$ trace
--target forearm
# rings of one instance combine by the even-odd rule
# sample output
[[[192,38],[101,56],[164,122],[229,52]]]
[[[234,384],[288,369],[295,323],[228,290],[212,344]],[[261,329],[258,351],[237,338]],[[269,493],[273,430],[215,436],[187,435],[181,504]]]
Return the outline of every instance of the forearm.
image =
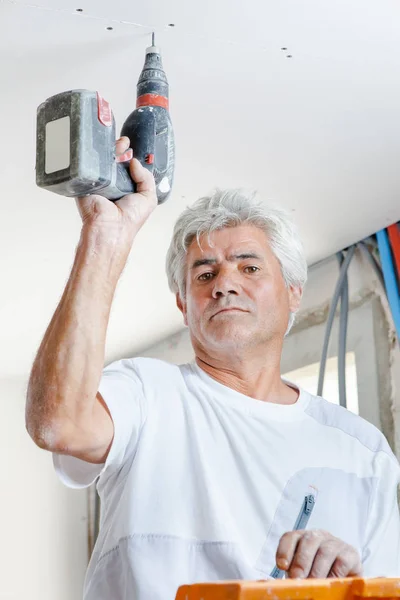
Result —
[[[106,236],[99,230],[83,228],[71,274],[58,307],[46,332],[33,365],[28,387],[26,417],[28,431],[38,445],[50,449],[56,446],[65,429],[77,426],[86,419],[90,419],[93,410],[104,361],[105,340],[111,306],[116,286],[129,252],[129,244],[120,240],[117,230],[112,237],[108,231]]]

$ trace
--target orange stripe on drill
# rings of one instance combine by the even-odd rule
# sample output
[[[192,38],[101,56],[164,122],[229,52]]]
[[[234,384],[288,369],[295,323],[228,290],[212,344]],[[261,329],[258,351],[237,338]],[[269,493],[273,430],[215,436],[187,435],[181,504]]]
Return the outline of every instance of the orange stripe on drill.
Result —
[[[138,108],[144,106],[159,106],[164,108],[168,110],[169,108],[169,102],[168,98],[161,96],[162,95],[148,93],[141,96],[137,98],[137,102],[136,107]]]

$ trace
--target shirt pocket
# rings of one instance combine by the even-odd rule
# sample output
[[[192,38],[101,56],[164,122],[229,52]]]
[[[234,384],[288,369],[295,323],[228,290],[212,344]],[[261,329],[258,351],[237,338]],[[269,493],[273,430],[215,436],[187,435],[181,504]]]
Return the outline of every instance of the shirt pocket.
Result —
[[[275,558],[280,539],[284,533],[298,529],[322,529],[341,539],[355,548],[362,557],[363,535],[367,521],[369,500],[373,482],[371,478],[360,477],[355,474],[332,468],[308,468],[296,472],[288,481],[284,489],[267,533],[261,550],[255,564],[255,569],[264,577],[270,577],[275,566]],[[305,519],[306,525],[298,521],[305,503],[305,499],[312,495],[314,499],[312,509],[308,519]]]

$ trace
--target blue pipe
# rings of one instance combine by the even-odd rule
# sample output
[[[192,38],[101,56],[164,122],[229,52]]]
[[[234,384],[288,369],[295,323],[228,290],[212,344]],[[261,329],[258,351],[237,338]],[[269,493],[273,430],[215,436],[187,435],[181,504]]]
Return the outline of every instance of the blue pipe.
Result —
[[[384,228],[376,233],[383,274],[387,293],[388,300],[398,337],[400,341],[400,297],[396,279],[396,275],[392,258],[388,235]]]

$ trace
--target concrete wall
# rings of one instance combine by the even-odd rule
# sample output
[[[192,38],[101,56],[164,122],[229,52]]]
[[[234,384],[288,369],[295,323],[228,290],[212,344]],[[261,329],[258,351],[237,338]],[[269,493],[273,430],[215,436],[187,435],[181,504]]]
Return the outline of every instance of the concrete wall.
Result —
[[[25,382],[13,380],[0,380],[0,463],[0,504],[1,526],[0,563],[0,600],[79,600],[82,596],[83,581],[87,563],[87,496],[85,491],[72,491],[64,487],[58,480],[53,470],[51,455],[35,446],[25,429]]]
[[[351,348],[356,351],[356,365],[358,373],[358,389],[360,401],[360,414],[382,429],[393,449],[400,459],[400,351],[390,311],[385,294],[369,263],[357,250],[350,267],[348,276],[350,309],[348,331],[348,341]],[[284,350],[283,363],[296,362],[295,339],[300,339],[301,333],[307,331],[307,336],[313,336],[316,352],[321,350],[330,301],[333,295],[339,271],[337,260],[333,258],[311,268],[301,308]],[[337,353],[337,324],[333,328],[330,345],[331,355]]]

